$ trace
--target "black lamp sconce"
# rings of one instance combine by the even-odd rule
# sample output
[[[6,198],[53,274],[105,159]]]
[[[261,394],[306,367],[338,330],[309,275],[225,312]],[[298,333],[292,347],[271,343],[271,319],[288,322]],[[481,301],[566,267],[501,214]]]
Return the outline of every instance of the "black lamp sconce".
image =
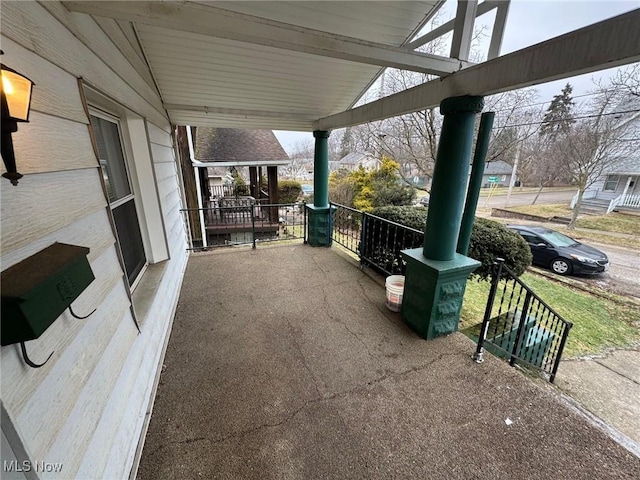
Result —
[[[90,248],[59,243],[55,243],[2,272],[0,280],[1,298],[1,346],[19,343],[24,361],[30,367],[39,368],[48,361],[53,353],[41,365],[29,359],[24,342],[40,337],[59,316],[68,308],[74,318],[83,319],[93,314],[96,310],[85,316],[78,316],[73,310],[71,305],[95,278],[87,258]]]
[[[28,122],[30,110],[32,88],[34,84],[31,80],[1,63],[1,82],[0,86],[1,102],[1,154],[7,171],[1,175],[10,180],[13,185],[17,185],[19,180],[23,175],[17,172],[15,157],[12,138],[12,134],[18,130],[17,122]],[[0,55],[4,53],[0,49]]]

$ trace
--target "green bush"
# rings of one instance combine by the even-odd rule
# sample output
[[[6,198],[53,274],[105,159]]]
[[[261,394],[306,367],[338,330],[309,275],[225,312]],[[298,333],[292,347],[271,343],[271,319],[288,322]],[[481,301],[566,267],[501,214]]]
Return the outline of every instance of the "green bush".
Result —
[[[531,263],[532,258],[529,246],[519,234],[511,231],[501,224],[491,220],[476,217],[473,227],[469,247],[468,256],[483,263],[472,275],[480,280],[485,280],[490,278],[495,260],[499,257],[505,259],[505,265],[517,275],[521,275]],[[424,231],[426,224],[427,208],[407,206],[387,206],[373,209],[370,213],[379,217],[419,230]],[[393,256],[398,257],[398,251],[412,246],[399,244],[392,246],[382,246],[384,250],[391,248]],[[376,251],[379,256],[383,257],[390,256],[390,252],[379,252],[381,247],[368,246],[372,251]],[[379,239],[390,235],[378,236]]]
[[[524,239],[518,234],[507,229],[504,225],[488,219],[476,218],[472,231],[468,254],[468,256],[481,262],[483,264],[472,274],[482,281],[490,278],[493,264],[498,257],[504,258],[506,266],[519,277],[531,263],[532,259],[530,248]]]
[[[370,213],[373,215],[392,221],[417,230],[424,231],[425,229],[427,214],[427,208],[423,207],[405,206],[383,206],[374,208]]]
[[[302,192],[302,188],[300,183],[296,181],[292,180],[281,180],[278,184],[278,195],[279,203],[285,204],[290,203],[295,203],[298,199]]]

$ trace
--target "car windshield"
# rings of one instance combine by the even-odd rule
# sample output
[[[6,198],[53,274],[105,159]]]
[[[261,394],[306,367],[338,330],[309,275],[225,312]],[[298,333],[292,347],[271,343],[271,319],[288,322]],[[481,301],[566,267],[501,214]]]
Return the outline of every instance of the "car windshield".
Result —
[[[579,242],[567,236],[555,231],[549,231],[547,232],[538,234],[540,237],[558,247],[563,247],[577,245]]]

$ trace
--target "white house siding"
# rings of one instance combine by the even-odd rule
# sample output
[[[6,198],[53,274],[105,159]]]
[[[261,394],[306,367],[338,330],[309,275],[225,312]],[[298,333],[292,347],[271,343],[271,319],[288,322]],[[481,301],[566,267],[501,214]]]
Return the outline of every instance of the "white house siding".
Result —
[[[26,343],[30,358],[39,363],[55,351],[49,363],[37,370],[24,365],[18,345],[1,347],[1,400],[10,424],[3,422],[2,431],[17,456],[19,460],[63,462],[60,474],[30,472],[27,478],[126,478],[130,471],[151,403],[154,384],[173,316],[187,258],[184,228],[180,214],[181,198],[169,124],[161,102],[140,62],[132,60],[136,50],[128,45],[122,54],[99,26],[89,16],[68,13],[58,2],[2,2],[2,61],[35,81],[30,124],[19,124],[19,131],[13,136],[19,172],[26,174],[15,187],[1,178],[1,269],[6,269],[56,241],[90,247],[89,260],[96,279],[74,303],[74,309],[80,316],[97,309],[87,320],[77,320],[65,312],[39,339]],[[139,287],[153,274],[157,280],[149,294],[144,316],[136,309],[142,332],[138,335],[111,225],[97,161],[90,140],[88,121],[78,83],[78,78],[145,120],[161,216],[170,258],[149,269]]]

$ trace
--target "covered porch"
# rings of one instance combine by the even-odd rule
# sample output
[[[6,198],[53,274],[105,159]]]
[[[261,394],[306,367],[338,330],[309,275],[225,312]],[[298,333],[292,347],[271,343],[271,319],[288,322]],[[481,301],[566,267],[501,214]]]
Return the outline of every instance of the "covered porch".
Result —
[[[181,478],[639,478],[640,461],[561,400],[550,385],[534,381],[491,355],[480,366],[470,359],[476,345],[459,333],[424,342],[401,321],[400,315],[387,310],[382,279],[368,274],[335,248],[319,249],[298,243],[269,248],[228,250],[195,254],[190,256],[138,474],[138,479]]]

